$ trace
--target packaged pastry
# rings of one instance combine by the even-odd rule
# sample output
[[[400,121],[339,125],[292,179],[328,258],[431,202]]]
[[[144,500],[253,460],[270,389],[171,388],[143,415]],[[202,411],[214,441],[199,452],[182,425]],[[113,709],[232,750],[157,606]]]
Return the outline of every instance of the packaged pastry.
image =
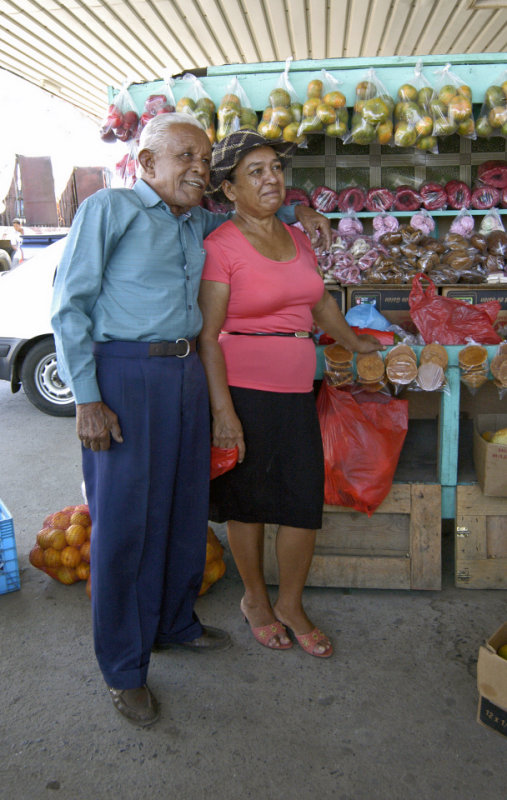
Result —
[[[488,354],[486,348],[480,345],[472,345],[467,346],[460,351],[458,355],[458,361],[460,369],[460,379],[473,394],[488,380]]]

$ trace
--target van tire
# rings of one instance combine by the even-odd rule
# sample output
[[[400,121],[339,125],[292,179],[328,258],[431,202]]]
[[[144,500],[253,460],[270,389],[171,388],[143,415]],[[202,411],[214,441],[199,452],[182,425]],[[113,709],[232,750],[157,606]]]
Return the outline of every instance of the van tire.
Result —
[[[73,396],[68,386],[62,381],[57,372],[56,355],[56,350],[53,337],[47,337],[37,342],[29,349],[24,358],[21,366],[20,375],[23,389],[27,397],[36,408],[49,415],[61,417],[75,416],[75,405]]]

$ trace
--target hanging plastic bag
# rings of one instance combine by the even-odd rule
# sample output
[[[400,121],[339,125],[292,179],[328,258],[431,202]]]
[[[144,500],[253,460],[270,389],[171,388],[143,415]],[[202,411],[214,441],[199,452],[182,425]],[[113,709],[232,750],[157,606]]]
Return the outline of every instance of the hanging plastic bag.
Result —
[[[417,230],[421,230],[426,236],[431,236],[435,230],[435,222],[432,216],[423,207],[411,217],[410,222],[411,227]]]
[[[324,449],[325,479],[325,503],[353,508],[370,516],[389,493],[408,428],[408,401],[383,395],[369,395],[366,401],[362,393],[357,395],[332,386],[323,381],[317,400],[317,407]]]
[[[496,137],[507,138],[507,70],[504,70],[498,77],[495,83],[491,85],[486,89],[482,106],[476,121],[476,128],[477,136],[481,138],[487,138]]]
[[[494,300],[475,305],[468,304],[455,298],[439,296],[432,280],[422,273],[418,273],[413,279],[409,299],[411,317],[426,343],[436,342],[445,345],[463,344],[470,338],[483,344],[497,344],[502,341],[493,326],[501,307],[500,302]],[[425,279],[429,285],[425,291],[421,284],[421,279]]]
[[[99,131],[100,138],[104,141],[109,142],[113,142],[117,140],[126,142],[136,137],[139,123],[139,118],[136,107],[128,90],[130,83],[126,80],[111,104],[109,105],[107,114]]]
[[[237,77],[234,77],[229,83],[226,88],[226,92],[222,98],[219,106],[217,110],[217,117],[218,121],[216,133],[217,141],[221,141],[226,136],[240,129],[257,130],[258,122],[257,115]]]
[[[422,61],[418,61],[414,68],[414,72],[411,81],[399,87],[394,112],[395,125],[394,132],[394,144],[399,147],[413,147],[427,152],[438,153],[437,139],[433,134],[433,116],[431,104],[435,96],[435,91],[422,73]]]
[[[212,146],[216,142],[215,113],[216,109],[213,101],[204,88],[201,81],[197,77],[190,73],[186,73],[176,81],[180,86],[183,85],[184,96],[179,99],[176,104],[176,111],[190,114],[198,120],[204,129]]]
[[[146,98],[141,116],[139,121],[138,138],[142,130],[150,120],[153,117],[161,114],[174,112],[176,108],[176,103],[173,92],[174,81],[170,75],[168,70],[165,70],[163,78],[163,83],[158,92],[151,94]]]
[[[133,140],[128,145],[127,153],[116,163],[115,168],[116,174],[122,181],[124,188],[133,188],[137,179],[136,177],[138,146]]]
[[[436,96],[431,104],[434,118],[433,135],[439,137],[444,138],[455,133],[465,138],[474,140],[477,138],[472,107],[472,92],[470,86],[464,84],[458,76],[452,71],[451,64],[448,64],[443,68],[434,72],[437,77],[436,90]]]
[[[269,101],[263,112],[261,121],[257,128],[258,132],[269,139],[277,139],[282,138],[287,141],[294,142],[300,147],[304,147],[306,143],[305,137],[299,134],[299,127],[302,117],[302,104],[289,78],[289,69],[293,57],[289,57],[286,61],[284,71],[280,76],[274,89],[270,92]]]
[[[212,445],[211,448],[210,473],[210,481],[230,470],[236,466],[238,459],[238,447],[230,448],[222,448]]]
[[[321,132],[328,136],[343,139],[348,135],[348,113],[345,95],[339,90],[340,82],[326,70],[322,69],[318,78],[312,79],[307,85],[307,96],[302,109],[302,117],[298,131],[300,136],[312,133]]]
[[[449,233],[456,233],[468,239],[473,235],[474,229],[474,217],[467,208],[462,208],[449,227]]]
[[[367,72],[365,79],[356,85],[356,96],[350,132],[344,139],[344,143],[352,142],[361,145],[369,145],[375,143],[385,145],[393,143],[393,120],[394,102],[377,76],[374,69],[370,68]]]
[[[492,231],[501,231],[506,232],[499,212],[494,209],[485,214],[480,224],[479,233],[488,237]]]

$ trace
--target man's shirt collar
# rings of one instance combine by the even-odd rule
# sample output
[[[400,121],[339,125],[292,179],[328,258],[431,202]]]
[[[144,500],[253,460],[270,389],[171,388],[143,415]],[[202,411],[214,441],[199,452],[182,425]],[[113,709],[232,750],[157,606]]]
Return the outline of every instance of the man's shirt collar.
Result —
[[[133,188],[143,203],[147,207],[154,207],[160,204],[170,213],[174,216],[169,207],[149,184],[142,179],[138,179]],[[183,219],[188,219],[191,215],[191,210],[180,215],[179,216]]]

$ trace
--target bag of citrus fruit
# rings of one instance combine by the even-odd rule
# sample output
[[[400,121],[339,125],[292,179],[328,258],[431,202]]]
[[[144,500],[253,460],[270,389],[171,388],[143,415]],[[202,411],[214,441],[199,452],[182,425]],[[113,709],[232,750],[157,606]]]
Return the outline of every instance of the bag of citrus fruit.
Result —
[[[455,133],[462,137],[473,140],[477,138],[472,106],[472,94],[471,87],[464,83],[451,69],[451,64],[448,64],[443,68],[434,72],[437,77],[435,88],[435,96],[430,103],[433,113],[433,136],[444,138]]]
[[[507,70],[504,70],[498,77],[495,83],[491,85],[486,89],[483,103],[476,122],[476,132],[478,137],[483,138],[500,137],[507,138]]]
[[[178,79],[178,84],[184,86],[184,95],[176,103],[176,111],[189,114],[196,118],[201,124],[209,138],[212,145],[216,142],[215,117],[215,104],[204,88],[201,81],[191,73],[187,73]]]
[[[257,115],[250,102],[245,91],[239,82],[238,78],[234,77],[229,83],[223,97],[217,110],[217,117],[218,121],[216,135],[217,141],[221,141],[227,135],[241,129],[257,130],[258,121]]]
[[[299,136],[317,132],[322,132],[328,136],[344,139],[348,133],[348,112],[345,95],[339,90],[340,82],[326,70],[322,69],[318,78],[312,79],[307,85],[307,96],[302,108],[302,117],[298,131]]]
[[[422,73],[422,62],[418,61],[414,68],[412,79],[398,88],[394,116],[395,123],[394,132],[394,144],[399,147],[412,147],[432,153],[438,153],[437,139],[433,135],[433,116],[431,105],[435,92],[428,81]]]
[[[294,142],[300,147],[306,146],[306,140],[304,136],[299,134],[299,125],[301,121],[303,107],[295,90],[289,78],[289,70],[292,59],[291,57],[286,60],[285,70],[280,76],[275,87],[271,91],[269,97],[269,103],[264,109],[261,120],[257,128],[258,132],[269,139],[277,139],[282,138],[287,141]]]
[[[393,144],[393,114],[395,103],[378,77],[374,69],[370,68],[367,72],[364,79],[356,85],[355,99],[350,132],[344,139],[344,143],[352,143],[362,145],[369,145],[375,143],[384,145]]]

